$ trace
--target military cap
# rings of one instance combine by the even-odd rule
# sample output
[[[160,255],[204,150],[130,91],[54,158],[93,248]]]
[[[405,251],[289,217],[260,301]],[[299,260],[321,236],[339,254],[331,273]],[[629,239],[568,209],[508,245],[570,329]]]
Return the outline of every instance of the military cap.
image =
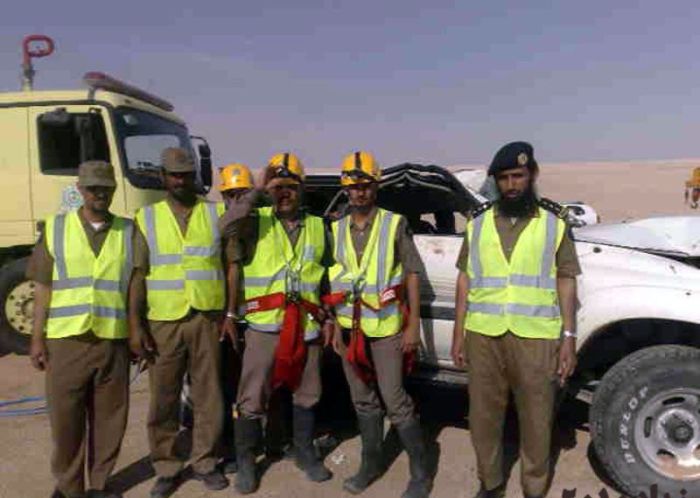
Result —
[[[495,155],[488,169],[488,175],[493,175],[506,170],[525,166],[531,171],[536,170],[538,167],[534,157],[534,150],[531,144],[524,142],[511,142],[502,147]]]
[[[87,187],[98,186],[115,188],[117,186],[115,178],[115,174],[113,166],[105,161],[92,160],[86,161],[80,164],[78,170],[78,185],[82,187]]]
[[[195,171],[195,166],[191,155],[186,149],[177,147],[170,147],[163,150],[161,156],[161,163],[164,170],[170,173],[187,173]]]

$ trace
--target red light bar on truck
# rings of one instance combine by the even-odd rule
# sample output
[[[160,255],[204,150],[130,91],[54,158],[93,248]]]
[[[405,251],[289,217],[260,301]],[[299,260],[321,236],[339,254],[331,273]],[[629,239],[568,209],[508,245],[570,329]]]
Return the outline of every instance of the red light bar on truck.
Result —
[[[96,90],[98,89],[113,92],[132,97],[139,100],[144,101],[169,112],[173,111],[174,107],[171,103],[134,86],[130,85],[101,72],[89,72],[84,75],[83,80],[91,89]]]

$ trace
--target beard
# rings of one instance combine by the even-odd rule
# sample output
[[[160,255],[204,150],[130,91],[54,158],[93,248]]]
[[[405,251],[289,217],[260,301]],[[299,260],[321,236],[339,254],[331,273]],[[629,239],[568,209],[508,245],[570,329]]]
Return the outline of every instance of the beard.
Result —
[[[197,197],[196,194],[193,190],[185,188],[172,189],[171,193],[172,197],[184,205],[191,205],[195,203]]]
[[[537,196],[533,185],[530,185],[520,196],[513,198],[508,198],[501,195],[497,202],[499,213],[506,217],[517,218],[522,218],[532,214],[536,208],[537,202]]]

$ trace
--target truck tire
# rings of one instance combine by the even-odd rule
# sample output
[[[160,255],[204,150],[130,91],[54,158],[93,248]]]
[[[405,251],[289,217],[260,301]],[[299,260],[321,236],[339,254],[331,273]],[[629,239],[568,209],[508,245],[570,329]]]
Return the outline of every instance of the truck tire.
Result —
[[[6,353],[13,352],[17,354],[28,354],[33,318],[34,283],[26,279],[25,272],[28,258],[24,257],[11,262],[0,268],[0,348]]]
[[[668,493],[674,496],[694,496],[700,491],[700,349],[672,345],[649,347],[636,352],[621,360],[606,373],[596,391],[590,413],[591,434],[596,455],[609,475],[627,496],[656,496],[650,492],[652,485],[658,485],[658,496]]]

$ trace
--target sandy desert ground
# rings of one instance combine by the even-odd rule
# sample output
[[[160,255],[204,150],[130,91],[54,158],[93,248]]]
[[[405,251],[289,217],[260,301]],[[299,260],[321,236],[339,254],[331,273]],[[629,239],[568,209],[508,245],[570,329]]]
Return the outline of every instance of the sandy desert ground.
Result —
[[[437,498],[471,498],[478,490],[474,455],[464,414],[467,408],[464,391],[447,388],[414,389],[420,402],[423,421],[430,444],[430,461],[439,463],[432,497]],[[47,418],[44,414],[24,417],[0,418],[0,432],[2,439],[0,450],[0,498],[49,498],[53,484],[49,469],[50,453],[50,432]],[[341,490],[343,479],[353,474],[357,467],[359,455],[359,438],[352,428],[351,413],[343,401],[325,399],[322,406],[324,431],[332,430],[339,442],[325,459],[334,474],[333,480],[320,484],[309,483],[288,459],[272,463],[263,475],[261,488],[254,496],[266,498],[295,498],[350,497]],[[588,494],[596,497],[601,489],[607,489],[610,497],[619,496],[605,484],[605,477],[597,468],[590,454],[585,407],[576,401],[565,406],[554,439],[555,471],[550,497],[561,497],[564,491],[576,488],[581,498]],[[145,374],[132,384],[130,418],[126,436],[112,482],[113,486],[127,497],[147,498],[154,479],[149,463],[145,427],[148,402],[148,384]],[[8,355],[0,358],[0,400],[43,394],[43,376],[31,368],[26,357]],[[369,498],[398,497],[403,490],[408,476],[408,463],[405,453],[399,454],[396,434],[387,434],[386,445],[390,466],[383,478],[371,486],[362,496]],[[506,444],[510,473],[508,497],[520,497],[517,457],[517,437],[510,423]],[[207,492],[199,482],[189,480],[184,483],[174,497],[211,498],[237,495],[232,488],[217,492]]]
[[[700,166],[700,159],[683,159],[685,160],[593,163],[542,164],[540,178],[540,191],[544,195],[560,201],[582,201],[594,207],[604,223],[657,215],[698,214],[684,203],[685,182],[690,178],[693,168]]]

